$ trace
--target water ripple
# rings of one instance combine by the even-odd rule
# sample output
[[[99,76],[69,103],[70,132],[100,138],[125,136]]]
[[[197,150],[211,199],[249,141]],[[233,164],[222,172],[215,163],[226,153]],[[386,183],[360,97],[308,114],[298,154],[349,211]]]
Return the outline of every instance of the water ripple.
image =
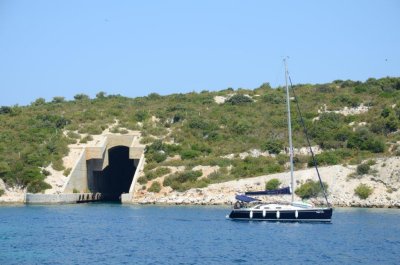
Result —
[[[400,209],[384,209],[340,209],[335,211],[333,224],[311,224],[255,222],[237,222],[224,219],[229,210],[225,207],[161,207],[155,206],[145,207],[110,204],[83,204],[79,205],[0,207],[0,264],[133,264],[274,264],[399,264],[400,227],[399,223]]]

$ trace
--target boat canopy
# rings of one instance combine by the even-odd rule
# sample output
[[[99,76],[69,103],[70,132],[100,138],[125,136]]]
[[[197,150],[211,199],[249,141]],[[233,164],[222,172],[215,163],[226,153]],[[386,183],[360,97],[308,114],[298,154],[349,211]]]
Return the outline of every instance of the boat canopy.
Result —
[[[259,201],[259,200],[254,198],[243,195],[236,195],[235,198],[240,201],[245,202]]]
[[[276,195],[291,194],[291,190],[290,187],[286,187],[284,188],[273,190],[258,191],[252,192],[245,192],[245,195],[257,196],[268,195]]]

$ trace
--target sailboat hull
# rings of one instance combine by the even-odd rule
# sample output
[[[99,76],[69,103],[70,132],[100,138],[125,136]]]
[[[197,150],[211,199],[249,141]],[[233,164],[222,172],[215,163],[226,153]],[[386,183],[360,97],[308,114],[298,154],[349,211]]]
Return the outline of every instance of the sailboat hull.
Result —
[[[312,209],[292,210],[271,210],[267,211],[250,209],[233,209],[231,213],[229,214],[229,218],[233,220],[243,220],[266,221],[276,221],[299,222],[331,222],[331,220],[333,209],[331,208],[316,208]]]

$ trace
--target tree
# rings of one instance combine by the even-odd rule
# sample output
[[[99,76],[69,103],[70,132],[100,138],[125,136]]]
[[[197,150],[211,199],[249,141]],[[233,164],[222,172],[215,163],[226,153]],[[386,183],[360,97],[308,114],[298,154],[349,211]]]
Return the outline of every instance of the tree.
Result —
[[[161,98],[161,96],[157,93],[151,93],[146,97],[151,100],[156,100]]]
[[[101,91],[97,93],[96,96],[97,99],[104,99],[106,95],[106,93],[102,91]]]
[[[369,130],[365,128],[361,128],[351,135],[348,140],[347,145],[348,148],[354,148],[362,150],[366,150],[370,151],[374,153],[379,153],[384,152],[385,148],[385,143],[380,139],[373,135]]]
[[[85,94],[81,94],[83,93],[79,94],[78,94],[74,96],[74,99],[77,100],[89,100],[89,96]]]
[[[45,104],[46,102],[47,101],[43,98],[39,98],[35,100],[32,104],[34,106],[40,106]]]
[[[1,106],[0,109],[0,114],[8,114],[12,113],[12,108],[7,106]]]
[[[270,83],[266,82],[262,84],[259,88],[260,89],[264,89],[268,90],[272,89],[270,85]]]
[[[55,98],[54,96],[52,102],[55,103],[60,103],[65,102],[65,98],[60,96],[56,96]]]

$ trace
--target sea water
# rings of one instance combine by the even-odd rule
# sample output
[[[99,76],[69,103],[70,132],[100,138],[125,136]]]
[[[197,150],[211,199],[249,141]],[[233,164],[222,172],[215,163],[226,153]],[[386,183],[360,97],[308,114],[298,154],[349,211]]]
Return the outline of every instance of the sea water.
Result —
[[[150,206],[131,206],[116,204],[95,204],[43,206],[0,206],[0,264],[173,264],[400,264],[400,209],[335,209],[332,224],[282,223],[247,221],[232,221],[224,218],[231,210],[226,207]]]

